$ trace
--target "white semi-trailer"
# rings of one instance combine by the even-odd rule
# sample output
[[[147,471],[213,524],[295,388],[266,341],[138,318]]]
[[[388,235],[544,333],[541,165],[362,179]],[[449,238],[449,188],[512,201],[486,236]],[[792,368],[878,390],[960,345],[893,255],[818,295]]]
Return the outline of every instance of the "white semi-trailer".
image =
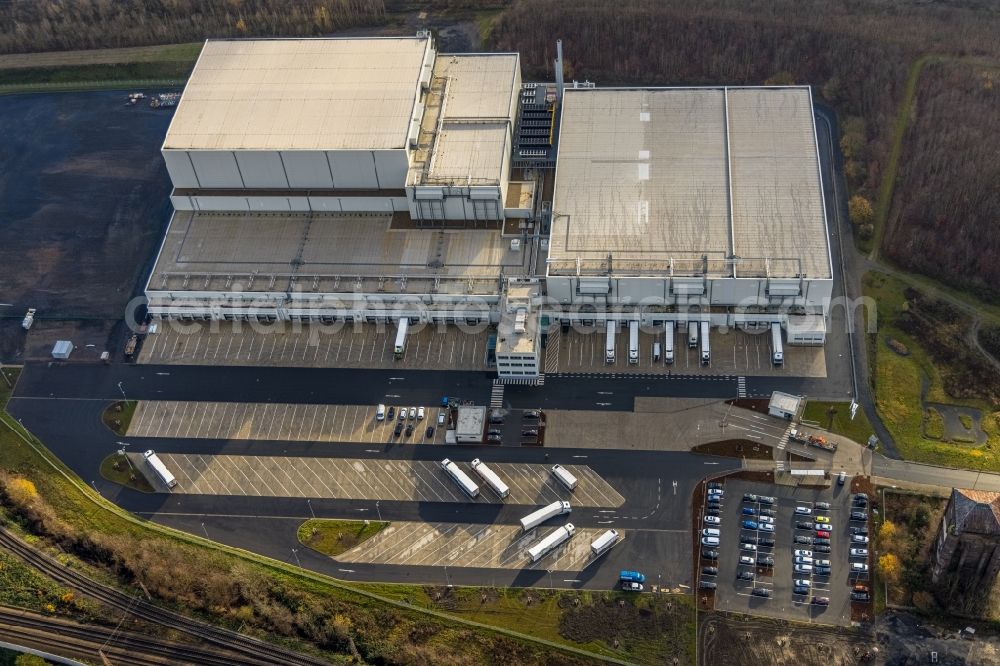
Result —
[[[688,348],[693,349],[697,347],[698,341],[698,326],[697,322],[688,322]]]
[[[167,488],[174,488],[177,484],[176,479],[159,458],[153,450],[146,450],[143,455],[148,465],[160,480],[165,484]]]
[[[556,501],[520,519],[523,531],[528,531],[554,517],[570,513],[571,511],[570,503],[566,501]]]
[[[701,365],[710,365],[710,344],[709,331],[710,325],[708,321],[701,321]]]
[[[675,326],[674,322],[667,322],[665,328],[664,361],[667,364],[672,364],[674,361],[674,346]]]
[[[615,363],[615,342],[617,323],[613,321],[608,321],[606,325],[606,356],[605,360],[607,364],[611,364]]]
[[[618,532],[613,529],[609,529],[592,542],[591,547],[592,553],[594,557],[598,557],[609,550],[618,541],[620,536]]]
[[[464,471],[459,468],[457,464],[447,458],[441,461],[440,465],[462,489],[469,497],[474,498],[479,495],[479,488]]]
[[[783,365],[783,352],[781,324],[776,322],[771,324],[771,328],[773,355],[772,361],[775,366]]]
[[[552,473],[558,481],[570,491],[574,490],[578,483],[577,478],[562,466],[556,463],[551,469]]]
[[[394,355],[396,359],[402,359],[404,355],[405,351],[406,338],[408,330],[409,322],[408,318],[402,317],[398,320],[398,325],[394,348]]]
[[[491,469],[478,458],[472,461],[471,466],[484,482],[494,490],[502,500],[509,496],[510,492],[509,488],[505,482]]]
[[[629,364],[639,364],[639,321],[629,321],[629,353],[628,360]]]
[[[569,540],[575,532],[575,525],[569,523],[558,528],[529,549],[529,556],[532,562],[536,562],[550,552],[555,548]]]

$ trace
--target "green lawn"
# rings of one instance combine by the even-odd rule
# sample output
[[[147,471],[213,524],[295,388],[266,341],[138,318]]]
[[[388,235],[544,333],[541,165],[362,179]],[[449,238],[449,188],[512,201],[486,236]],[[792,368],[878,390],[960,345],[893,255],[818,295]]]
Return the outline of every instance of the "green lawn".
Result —
[[[940,370],[918,342],[892,324],[904,306],[906,285],[901,281],[884,273],[868,272],[862,280],[864,294],[875,299],[878,307],[878,333],[867,338],[868,358],[873,377],[876,408],[883,422],[893,435],[897,449],[905,459],[945,466],[1000,471],[1000,431],[991,405],[981,400],[956,401],[945,393]],[[972,407],[983,411],[983,428],[990,440],[982,447],[931,439],[923,434],[927,417],[921,401],[921,385],[927,385],[926,401]],[[888,348],[886,340],[891,338],[902,343],[910,353],[904,357]],[[931,416],[930,431],[934,432],[937,426]]]
[[[803,419],[816,422],[829,431],[849,438],[863,445],[867,445],[867,440],[874,432],[863,409],[857,408],[854,420],[850,419],[850,402],[837,402],[809,400],[803,414]]]
[[[138,404],[138,401],[118,401],[109,406],[102,414],[102,422],[117,435],[125,437]]]
[[[106,457],[102,462],[100,468],[100,473],[103,478],[123,486],[142,492],[151,493],[156,491],[142,473],[132,467],[126,457],[116,452]]]
[[[383,529],[390,524],[385,521],[368,521],[311,519],[305,522],[298,528],[298,539],[302,544],[319,552],[332,556],[341,554],[379,533]]]

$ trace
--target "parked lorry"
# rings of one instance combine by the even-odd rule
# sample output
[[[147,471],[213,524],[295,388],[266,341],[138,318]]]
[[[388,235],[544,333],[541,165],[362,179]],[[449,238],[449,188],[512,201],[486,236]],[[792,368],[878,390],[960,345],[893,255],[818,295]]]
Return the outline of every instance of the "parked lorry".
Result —
[[[591,545],[592,553],[594,557],[598,557],[612,548],[618,542],[620,535],[615,529],[609,529],[594,540]]]
[[[551,468],[551,472],[556,479],[567,489],[571,491],[574,490],[578,482],[576,477],[562,466],[557,464]]]
[[[709,365],[711,360],[710,353],[710,339],[709,335],[710,325],[709,321],[702,321],[700,325],[701,327],[701,352],[700,357],[702,365]]]
[[[550,552],[555,548],[569,540],[575,532],[575,527],[572,523],[568,523],[558,528],[529,549],[529,556],[532,562],[536,562]]]
[[[667,364],[673,364],[674,360],[674,348],[675,326],[675,322],[667,322],[665,328],[664,361]]]
[[[22,327],[24,330],[28,330],[33,326],[36,309],[34,308],[29,308],[25,316],[22,321]]]
[[[688,322],[688,348],[693,349],[697,347],[698,341],[698,326],[697,322]]]
[[[776,322],[771,324],[772,347],[773,351],[772,359],[774,366],[779,366],[783,365],[783,351],[781,325]]]
[[[403,358],[405,352],[406,338],[409,324],[409,320],[405,317],[401,317],[398,322],[397,332],[394,345],[394,357],[398,360]]]
[[[615,363],[615,341],[617,330],[617,323],[613,321],[608,321],[606,324],[606,354],[605,361],[607,364],[611,364]]]
[[[479,494],[479,488],[464,471],[459,468],[457,464],[446,458],[440,464],[443,470],[447,472],[456,483],[471,498],[476,498]]]
[[[571,507],[569,502],[565,501],[556,501],[531,513],[520,519],[523,531],[528,531],[557,516],[567,514],[571,512]]]
[[[639,364],[639,321],[629,321],[629,353],[628,360],[629,364]]]
[[[478,458],[472,461],[471,466],[484,482],[494,490],[502,500],[509,496],[510,492],[509,488],[505,482],[491,469]]]
[[[789,432],[789,439],[793,441],[812,446],[829,451],[836,451],[837,447],[836,443],[828,441],[825,437],[818,435],[810,434],[804,431],[792,428]]]
[[[174,488],[177,484],[176,479],[159,458],[153,450],[146,450],[143,455],[148,465],[160,480],[165,484],[167,488]]]
[[[619,580],[622,582],[626,582],[645,583],[646,577],[641,573],[636,571],[626,570],[621,570]]]

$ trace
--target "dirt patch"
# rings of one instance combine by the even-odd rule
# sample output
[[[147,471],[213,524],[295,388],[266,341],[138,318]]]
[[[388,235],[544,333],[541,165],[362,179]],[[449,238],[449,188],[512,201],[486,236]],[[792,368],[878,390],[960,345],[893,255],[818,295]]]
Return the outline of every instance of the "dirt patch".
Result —
[[[691,606],[678,603],[668,598],[652,595],[638,595],[631,598],[609,596],[596,599],[591,604],[584,604],[565,610],[560,619],[559,632],[564,638],[585,644],[599,639],[609,645],[626,644],[630,641],[646,641],[656,638],[676,641],[676,645],[663,646],[662,652],[682,656],[686,650],[683,639],[673,634],[672,630],[689,622],[691,618]],[[682,659],[679,663],[688,663]]]
[[[731,440],[722,440],[694,446],[690,449],[694,453],[727,457],[760,460],[771,460],[773,454],[770,446],[750,440],[733,439]]]
[[[707,666],[730,664],[744,666],[800,666],[824,664],[848,665],[874,662],[874,640],[864,634],[835,630],[778,620],[720,613],[709,613],[700,615],[698,633],[700,664]]]

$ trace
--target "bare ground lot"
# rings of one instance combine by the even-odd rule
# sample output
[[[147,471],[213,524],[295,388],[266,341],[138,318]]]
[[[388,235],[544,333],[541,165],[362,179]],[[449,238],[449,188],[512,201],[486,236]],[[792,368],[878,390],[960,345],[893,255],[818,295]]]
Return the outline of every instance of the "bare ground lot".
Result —
[[[15,95],[0,97],[0,228],[0,300],[12,306],[0,308],[0,360],[21,361],[27,356],[45,355],[52,333],[78,343],[105,347],[115,319],[120,320],[153,255],[169,216],[169,180],[158,149],[172,113],[143,106],[124,107],[124,91]],[[36,328],[26,335],[19,325],[27,307],[36,307]],[[55,319],[55,332],[41,325]]]

